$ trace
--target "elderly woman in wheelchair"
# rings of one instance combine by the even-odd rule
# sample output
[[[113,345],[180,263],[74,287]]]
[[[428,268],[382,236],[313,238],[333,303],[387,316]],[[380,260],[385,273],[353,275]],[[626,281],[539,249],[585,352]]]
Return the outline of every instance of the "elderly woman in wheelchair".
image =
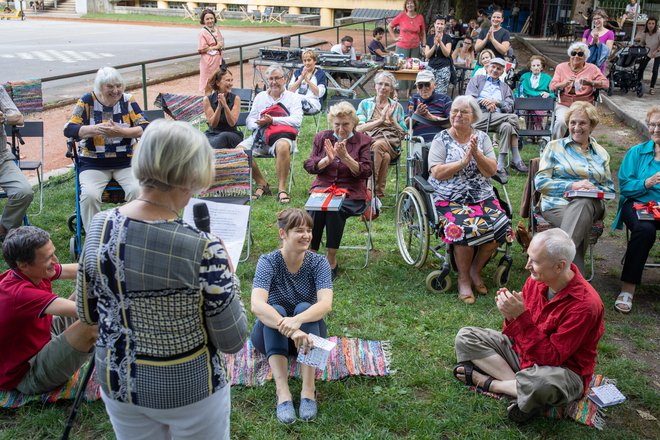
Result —
[[[486,133],[472,128],[472,124],[481,118],[481,110],[476,100],[469,96],[460,96],[453,102],[450,113],[451,127],[439,133],[432,142],[428,156],[428,182],[420,181],[419,176],[415,176],[415,186],[420,186],[424,192],[430,194],[430,201],[420,204],[422,211],[428,210],[438,234],[446,244],[451,246],[451,250],[458,273],[458,298],[468,304],[473,304],[475,300],[473,289],[483,295],[488,294],[480,272],[501,243],[505,242],[510,234],[511,222],[497,198],[490,179],[496,173],[497,163],[491,142]],[[412,193],[407,187],[399,201],[397,209],[398,242],[401,248],[403,235],[398,223],[405,214],[405,198]],[[450,269],[446,261],[439,275],[432,273],[426,284],[433,277],[442,284],[438,290],[446,290],[449,284],[445,277]],[[510,260],[497,271],[502,278],[506,278],[510,264]]]
[[[614,185],[611,177],[609,153],[590,135],[600,121],[595,107],[589,103],[576,100],[566,112],[566,123],[569,128],[569,137],[550,142],[544,150],[540,159],[539,170],[534,179],[535,188],[541,193],[540,207],[542,218],[554,227],[559,227],[570,235],[576,245],[576,253],[574,261],[580,271],[584,273],[584,258],[586,250],[589,246],[594,222],[603,219],[605,212],[603,197],[606,193],[614,193]],[[568,198],[568,191],[580,191],[574,197]]]

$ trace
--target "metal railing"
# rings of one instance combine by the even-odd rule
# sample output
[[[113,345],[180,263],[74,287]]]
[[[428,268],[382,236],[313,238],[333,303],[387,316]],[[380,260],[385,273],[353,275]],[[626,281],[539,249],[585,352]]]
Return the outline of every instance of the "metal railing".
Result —
[[[247,48],[258,47],[275,42],[279,42],[280,46],[290,46],[292,41],[297,40],[297,47],[302,47],[302,37],[308,35],[316,33],[325,32],[329,30],[336,29],[336,39],[338,44],[340,40],[340,28],[358,25],[362,24],[362,30],[364,46],[364,53],[368,52],[367,44],[366,25],[369,23],[383,22],[386,29],[387,21],[394,17],[381,18],[362,20],[355,23],[345,24],[328,27],[292,34],[255,42],[245,45],[227,46],[224,51],[238,50],[238,64],[240,67],[240,87],[244,89],[244,54]],[[136,62],[118,65],[113,67],[119,70],[135,67],[140,67],[141,71],[141,82],[144,104],[144,110],[148,110],[147,87],[147,65],[188,58],[195,56],[199,56],[198,52],[189,53],[159,58]],[[98,71],[95,69],[41,78],[42,83],[94,74]],[[385,44],[387,47],[387,39],[388,33],[386,30],[385,35]]]

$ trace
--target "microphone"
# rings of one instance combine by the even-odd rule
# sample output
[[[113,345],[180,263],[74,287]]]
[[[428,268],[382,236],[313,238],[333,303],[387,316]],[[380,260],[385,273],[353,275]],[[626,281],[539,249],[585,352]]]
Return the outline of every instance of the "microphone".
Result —
[[[195,226],[200,230],[204,232],[210,233],[210,218],[209,214],[208,207],[205,203],[198,203],[193,206],[193,215]]]

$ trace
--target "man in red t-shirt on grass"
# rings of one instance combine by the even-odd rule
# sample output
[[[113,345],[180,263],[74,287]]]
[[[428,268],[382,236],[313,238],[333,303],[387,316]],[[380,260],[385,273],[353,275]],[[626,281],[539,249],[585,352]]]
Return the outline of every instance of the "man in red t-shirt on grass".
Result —
[[[531,273],[521,293],[502,288],[498,292],[496,300],[497,307],[505,319],[503,331],[472,327],[462,328],[455,338],[455,349],[459,364],[453,369],[456,378],[467,385],[475,385],[480,393],[486,391],[508,395],[517,399],[506,410],[512,421],[522,423],[550,406],[560,406],[581,398],[588,387],[595,368],[598,342],[604,332],[603,318],[604,312],[603,304],[598,294],[572,263],[575,253],[575,245],[569,236],[558,227],[535,235],[528,249],[528,261],[526,267]]]
[[[0,365],[0,390],[16,390],[28,394],[36,394],[50,391],[64,384],[90,356],[97,337],[97,326],[89,326],[77,320],[75,294],[69,299],[60,298],[52,292],[51,280],[59,279],[76,279],[78,264],[60,265],[54,253],[55,249],[48,233],[37,227],[25,226],[10,231],[3,242],[3,255],[10,268],[0,276]]]

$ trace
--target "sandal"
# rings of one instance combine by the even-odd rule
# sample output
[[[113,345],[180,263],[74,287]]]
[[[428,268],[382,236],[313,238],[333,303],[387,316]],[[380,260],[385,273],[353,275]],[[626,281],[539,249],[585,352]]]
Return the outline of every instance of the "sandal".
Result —
[[[463,383],[467,386],[473,386],[475,385],[472,379],[472,374],[475,369],[477,369],[471,361],[467,361],[465,362],[461,362],[456,365],[453,370],[453,374],[456,379]],[[459,373],[465,376],[465,382],[461,381],[458,377]],[[458,368],[463,367],[464,370],[463,373],[458,372]]]
[[[649,91],[650,96],[651,95],[654,95],[655,93],[654,89],[652,87]]]
[[[252,197],[253,200],[256,200],[260,198],[265,195],[271,195],[272,193],[268,184],[264,184],[266,185],[257,185],[256,188],[254,195]]]
[[[632,304],[633,294],[626,292],[621,292],[618,296],[615,302],[614,306],[616,310],[624,314],[629,314],[632,308]]]
[[[291,199],[287,192],[285,191],[279,191],[276,195],[275,197],[277,201],[281,204],[288,204],[290,203]]]
[[[478,285],[477,285],[473,283],[472,286],[474,290],[476,290],[477,293],[481,295],[487,295],[488,291],[486,286],[482,283]]]

